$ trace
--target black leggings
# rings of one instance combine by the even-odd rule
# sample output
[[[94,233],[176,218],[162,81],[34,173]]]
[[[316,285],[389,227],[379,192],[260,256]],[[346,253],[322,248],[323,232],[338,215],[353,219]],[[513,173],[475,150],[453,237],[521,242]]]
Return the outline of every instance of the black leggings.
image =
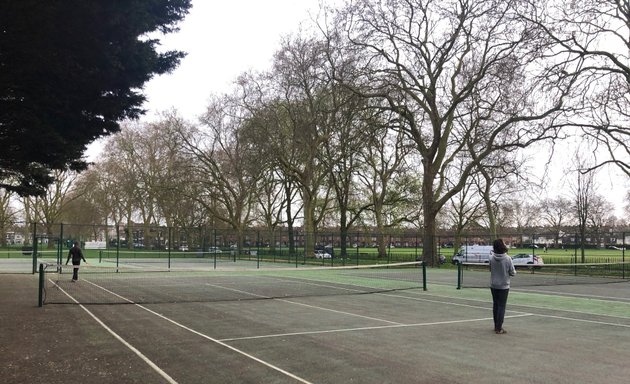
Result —
[[[493,313],[494,325],[495,331],[501,330],[503,325],[506,308],[507,299],[508,297],[509,289],[499,289],[491,288],[491,290],[493,301]]]
[[[74,280],[78,280],[78,274],[80,262],[76,263],[73,261],[73,274],[72,279]]]

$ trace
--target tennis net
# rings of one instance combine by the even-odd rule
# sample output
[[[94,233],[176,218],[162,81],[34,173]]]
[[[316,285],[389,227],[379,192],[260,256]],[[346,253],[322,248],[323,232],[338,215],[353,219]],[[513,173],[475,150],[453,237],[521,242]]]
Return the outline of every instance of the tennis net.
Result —
[[[569,264],[548,264],[520,266],[516,266],[517,275],[511,279],[511,287],[545,286],[556,285],[589,284],[600,284],[624,282],[630,281],[630,263],[574,263]],[[457,288],[488,288],[490,284],[490,268],[488,263],[463,263],[458,266]]]
[[[71,281],[73,266],[50,265],[40,264],[40,281],[39,304],[128,304],[142,304],[254,300],[314,296],[345,295],[372,293],[411,289],[426,289],[426,271],[423,262],[402,263],[361,266],[248,269],[230,269],[149,271],[135,269],[109,268],[81,265],[77,282]]]

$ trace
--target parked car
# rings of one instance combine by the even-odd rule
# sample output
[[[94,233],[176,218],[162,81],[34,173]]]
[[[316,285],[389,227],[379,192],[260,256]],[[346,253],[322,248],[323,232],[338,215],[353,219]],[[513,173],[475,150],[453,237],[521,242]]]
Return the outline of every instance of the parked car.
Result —
[[[221,249],[218,247],[212,246],[208,248],[208,252],[213,254],[217,254],[222,253]]]
[[[328,259],[332,258],[331,254],[328,253],[322,250],[315,250],[314,254],[315,258],[322,259]]]
[[[454,255],[451,262],[456,265],[462,263],[489,263],[489,258],[493,248],[492,246],[482,245],[469,245],[465,246],[462,246],[458,252]]]
[[[519,267],[535,265],[543,265],[544,263],[543,259],[541,256],[529,254],[521,253],[512,256],[513,263],[515,267]]]

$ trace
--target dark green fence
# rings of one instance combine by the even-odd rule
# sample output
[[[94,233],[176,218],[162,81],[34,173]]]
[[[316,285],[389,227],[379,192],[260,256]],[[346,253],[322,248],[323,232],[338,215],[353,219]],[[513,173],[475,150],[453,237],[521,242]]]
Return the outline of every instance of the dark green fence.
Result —
[[[422,232],[402,229],[379,232],[367,229],[341,233],[335,230],[321,230],[315,233],[305,233],[300,227],[291,231],[286,228],[272,230],[261,228],[251,228],[241,231],[207,226],[191,227],[170,227],[132,223],[115,225],[107,224],[100,225],[25,223],[18,223],[4,229],[5,241],[0,246],[0,270],[3,259],[20,260],[23,265],[28,258],[28,271],[36,272],[38,258],[48,262],[63,262],[73,241],[79,241],[87,257],[94,259],[162,258],[167,262],[184,258],[202,258],[214,261],[241,260],[294,264],[307,263],[321,265],[375,264],[419,260],[423,255]],[[626,246],[630,241],[630,234],[623,230],[611,230],[591,232],[582,236],[568,228],[564,231],[552,232],[537,231],[529,233],[512,231],[499,234],[510,248],[509,254],[526,253],[541,255],[546,263],[581,262],[625,262]],[[443,255],[447,264],[461,246],[475,244],[491,244],[492,237],[485,233],[453,233],[441,230],[436,236],[436,253]]]

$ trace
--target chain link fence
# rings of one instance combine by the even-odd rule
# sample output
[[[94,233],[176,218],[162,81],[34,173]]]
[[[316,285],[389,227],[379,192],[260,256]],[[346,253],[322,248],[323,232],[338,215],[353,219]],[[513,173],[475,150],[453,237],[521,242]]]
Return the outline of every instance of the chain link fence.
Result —
[[[245,260],[292,264],[308,263],[326,265],[368,264],[414,261],[423,257],[422,232],[406,230],[393,230],[382,232],[365,230],[342,233],[334,230],[323,230],[310,234],[299,228],[291,230],[281,228],[273,230],[252,228],[241,230],[207,227],[172,227],[137,224],[101,225],[25,223],[17,223],[3,230],[3,241],[0,245],[0,270],[7,272],[36,272],[38,260],[51,263],[62,263],[74,241],[78,241],[88,258],[117,260],[151,258],[164,259],[170,266],[171,260],[195,258],[228,261]],[[499,235],[511,249],[510,253],[526,253],[544,255],[546,263],[581,262],[624,262],[627,245],[630,241],[630,232],[610,230],[580,234],[568,229],[559,232],[531,231],[510,231]],[[436,251],[446,265],[463,245],[490,245],[494,237],[483,233],[454,233],[442,230],[436,237]],[[312,239],[312,249],[306,249],[307,239]]]

